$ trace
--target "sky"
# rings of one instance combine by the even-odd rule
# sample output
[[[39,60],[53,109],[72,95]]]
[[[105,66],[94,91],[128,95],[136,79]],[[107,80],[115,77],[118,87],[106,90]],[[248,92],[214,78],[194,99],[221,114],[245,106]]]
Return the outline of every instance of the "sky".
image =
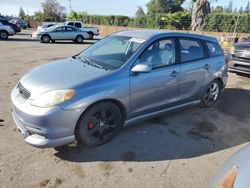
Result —
[[[89,14],[106,15],[121,15],[134,16],[138,6],[142,6],[146,11],[146,5],[149,0],[71,0],[72,10],[79,12],[85,11]],[[44,0],[0,0],[0,13],[4,15],[11,15],[18,16],[20,6],[22,6],[26,14],[32,15],[36,11],[41,10],[41,2],[44,2]],[[245,8],[249,0],[233,0],[233,10],[236,6],[239,9],[241,6]],[[226,5],[227,7],[229,0],[212,0],[212,6],[216,6],[219,5],[224,7]],[[60,4],[66,7],[67,11],[69,11],[69,0],[58,0]],[[187,0],[185,1],[191,1]]]

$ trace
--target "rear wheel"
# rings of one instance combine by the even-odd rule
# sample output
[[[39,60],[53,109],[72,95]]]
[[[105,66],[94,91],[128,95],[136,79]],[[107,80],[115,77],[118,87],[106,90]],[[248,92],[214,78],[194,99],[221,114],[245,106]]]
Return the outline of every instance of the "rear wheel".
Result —
[[[83,114],[78,123],[76,130],[76,137],[85,144],[89,146],[95,146],[103,144],[111,140],[117,133],[121,127],[122,125],[122,119],[120,109],[114,104],[110,102],[103,102],[95,105],[89,109]]]
[[[210,83],[203,95],[201,101],[201,106],[204,107],[210,107],[214,105],[218,98],[220,94],[220,85],[218,81],[216,80],[214,80],[214,81]]]
[[[7,31],[0,31],[0,38],[3,39],[8,39],[9,34],[8,33]]]
[[[79,36],[76,37],[75,41],[78,43],[83,43],[83,37],[79,35]]]
[[[48,35],[43,35],[41,39],[42,42],[45,43],[49,43],[51,39],[50,38]]]

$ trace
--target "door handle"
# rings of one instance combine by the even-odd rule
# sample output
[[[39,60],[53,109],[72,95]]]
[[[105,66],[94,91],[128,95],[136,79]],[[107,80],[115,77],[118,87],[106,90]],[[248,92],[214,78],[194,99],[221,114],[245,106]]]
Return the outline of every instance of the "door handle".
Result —
[[[175,77],[179,74],[178,73],[177,71],[173,71],[170,75],[171,77]]]
[[[207,70],[210,68],[210,64],[207,64],[203,67]]]

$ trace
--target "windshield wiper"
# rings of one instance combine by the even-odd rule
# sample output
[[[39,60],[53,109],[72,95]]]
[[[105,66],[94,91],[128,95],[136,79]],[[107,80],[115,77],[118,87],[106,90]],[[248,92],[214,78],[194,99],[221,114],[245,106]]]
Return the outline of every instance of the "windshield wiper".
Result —
[[[84,57],[78,57],[81,61],[89,65],[91,65],[95,67],[107,70],[108,69],[103,66],[95,63],[89,60],[88,58]]]

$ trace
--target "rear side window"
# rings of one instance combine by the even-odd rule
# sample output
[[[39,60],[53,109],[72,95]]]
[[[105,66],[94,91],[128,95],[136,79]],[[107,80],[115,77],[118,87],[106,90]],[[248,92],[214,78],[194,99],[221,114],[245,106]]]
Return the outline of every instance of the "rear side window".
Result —
[[[181,62],[185,62],[197,60],[203,58],[204,58],[204,52],[203,47],[200,41],[193,39],[181,39],[179,40],[180,44]]]
[[[81,23],[77,22],[75,23],[75,27],[80,28],[81,28]]]
[[[210,42],[206,42],[208,49],[208,55],[211,57],[223,55],[223,52],[220,46],[218,45],[220,44]]]

